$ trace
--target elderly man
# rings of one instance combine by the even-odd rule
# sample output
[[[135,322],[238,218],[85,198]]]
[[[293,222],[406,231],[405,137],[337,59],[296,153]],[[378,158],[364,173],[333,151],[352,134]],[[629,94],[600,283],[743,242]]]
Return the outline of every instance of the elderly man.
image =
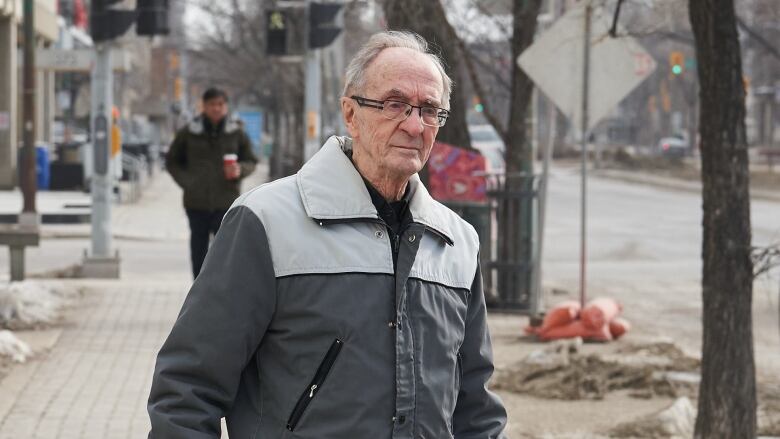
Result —
[[[351,139],[332,137],[296,175],[256,188],[238,199],[230,209],[170,335],[159,354],[149,404],[153,438],[214,438],[220,436],[220,418],[226,417],[230,439],[256,438],[377,439],[502,438],[507,415],[499,399],[485,388],[493,369],[478,257],[478,237],[470,225],[432,199],[416,175],[427,161],[439,127],[446,123],[451,82],[438,59],[419,35],[386,31],[373,36],[349,64],[341,107]]]

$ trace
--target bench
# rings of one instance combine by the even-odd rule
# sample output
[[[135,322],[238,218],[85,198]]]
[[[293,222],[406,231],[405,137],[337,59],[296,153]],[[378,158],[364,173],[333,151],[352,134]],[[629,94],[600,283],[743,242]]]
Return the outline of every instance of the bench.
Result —
[[[13,224],[0,224],[0,245],[7,245],[10,249],[10,275],[11,281],[19,281],[24,280],[25,274],[25,268],[24,249],[28,246],[38,246],[40,237],[38,226],[32,226]]]

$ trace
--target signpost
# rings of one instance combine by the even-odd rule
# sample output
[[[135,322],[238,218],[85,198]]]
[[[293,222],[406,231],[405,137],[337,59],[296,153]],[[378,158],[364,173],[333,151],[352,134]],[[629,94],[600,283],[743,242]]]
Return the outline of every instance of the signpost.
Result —
[[[582,156],[580,276],[580,294],[583,305],[586,297],[587,173],[587,142],[590,130],[636,87],[655,70],[656,64],[652,57],[642,48],[636,40],[628,36],[615,38],[609,36],[611,14],[602,7],[597,7],[593,0],[583,0],[552,25],[550,29],[517,58],[517,62],[536,85],[567,117],[574,127],[578,127]],[[546,173],[542,179],[542,186],[546,193],[547,179]],[[545,224],[540,224],[542,232]],[[539,215],[544,218],[544,211]]]

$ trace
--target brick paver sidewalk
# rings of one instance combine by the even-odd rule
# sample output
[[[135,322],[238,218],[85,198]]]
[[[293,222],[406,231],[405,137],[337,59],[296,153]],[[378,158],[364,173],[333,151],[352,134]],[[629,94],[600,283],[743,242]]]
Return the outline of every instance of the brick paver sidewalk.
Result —
[[[49,353],[13,370],[0,384],[0,438],[5,439],[92,439],[145,438],[149,429],[146,405],[156,355],[176,317],[187,290],[187,284],[143,284],[130,287],[126,284],[103,282],[88,287],[84,297],[73,312],[57,343]]]

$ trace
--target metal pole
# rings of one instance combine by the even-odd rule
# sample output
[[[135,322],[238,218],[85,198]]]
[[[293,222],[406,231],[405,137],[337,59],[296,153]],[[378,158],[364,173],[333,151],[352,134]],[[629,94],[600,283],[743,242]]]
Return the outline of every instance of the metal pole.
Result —
[[[96,48],[96,54],[94,70],[92,78],[92,111],[93,173],[91,182],[92,208],[91,223],[92,227],[91,242],[91,258],[111,258],[111,206],[113,181],[112,162],[110,158],[110,136],[113,83],[111,64],[111,49],[109,43],[97,43]]]
[[[589,2],[585,6],[583,58],[583,71],[581,137],[581,147],[582,151],[581,164],[581,229],[580,262],[580,298],[581,306],[584,307],[586,300],[586,272],[587,254],[586,239],[587,225],[586,221],[587,215],[587,159],[588,125],[589,83],[591,24],[591,6]]]
[[[544,235],[546,216],[546,210],[550,163],[552,159],[554,145],[552,141],[548,141],[547,146],[544,153],[542,173],[538,191],[539,195],[538,216],[538,230],[536,254],[536,260],[533,290],[535,294],[532,297],[536,299],[531,301],[531,310],[532,314],[537,315],[541,313],[542,295],[542,266]],[[556,116],[555,110],[550,112],[554,118]],[[550,120],[550,126],[552,126],[552,117]]]
[[[306,161],[314,155],[319,149],[321,145],[320,135],[321,131],[321,81],[320,54],[321,50],[317,49],[307,49],[306,60],[305,95],[304,122],[306,127],[304,153],[303,160]]]
[[[23,147],[22,156],[23,160],[20,171],[20,184],[23,196],[23,207],[19,222],[33,222],[37,224],[36,205],[36,192],[37,188],[36,169],[35,130],[35,96],[36,92],[35,59],[36,39],[34,25],[34,0],[25,0],[23,12],[24,48],[23,57],[24,61],[23,74]]]

